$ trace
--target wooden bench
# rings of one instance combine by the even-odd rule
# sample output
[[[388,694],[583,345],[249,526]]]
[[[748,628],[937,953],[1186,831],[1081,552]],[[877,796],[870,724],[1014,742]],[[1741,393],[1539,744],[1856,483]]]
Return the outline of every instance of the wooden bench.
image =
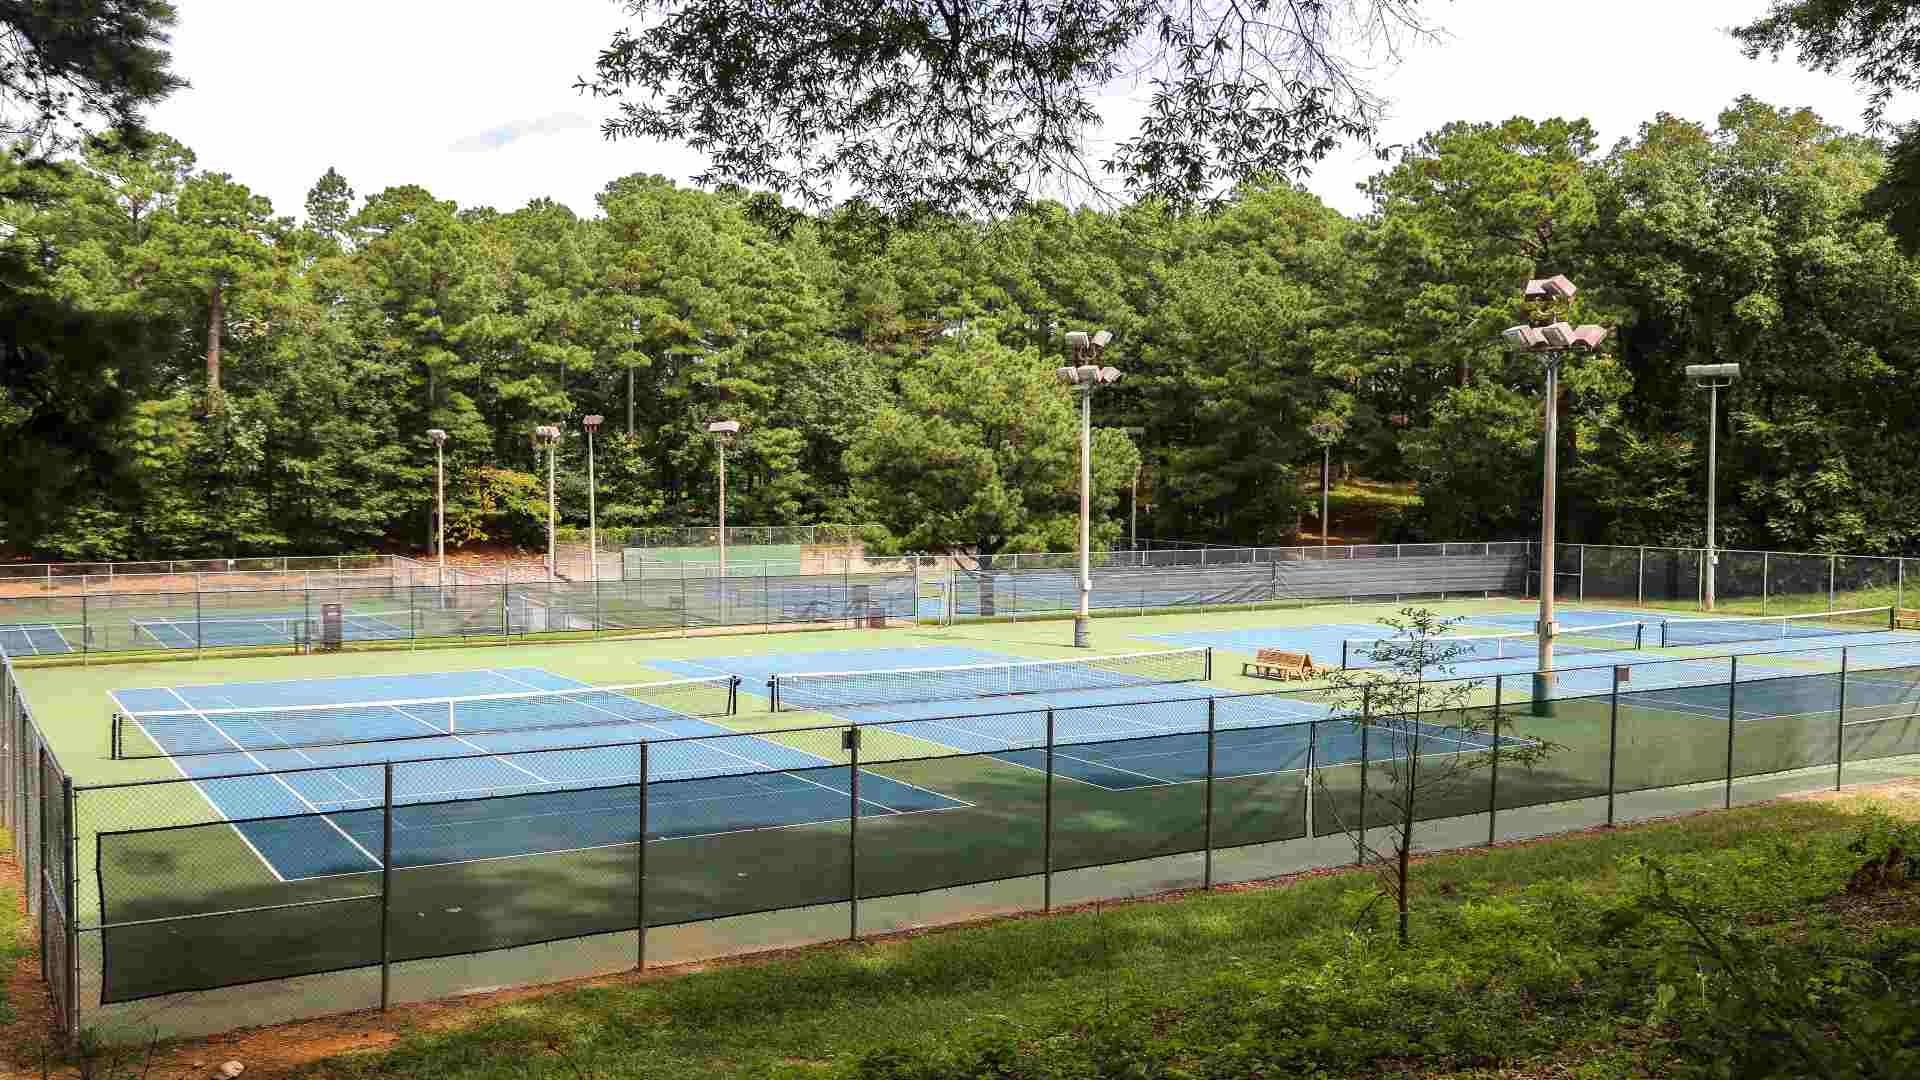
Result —
[[[1309,654],[1266,648],[1258,649],[1255,660],[1243,663],[1242,676],[1274,679],[1284,681],[1310,679],[1318,675],[1319,671]]]
[[[1920,609],[1897,609],[1894,614],[1894,620],[1893,625],[1894,629],[1909,629],[1920,630]]]

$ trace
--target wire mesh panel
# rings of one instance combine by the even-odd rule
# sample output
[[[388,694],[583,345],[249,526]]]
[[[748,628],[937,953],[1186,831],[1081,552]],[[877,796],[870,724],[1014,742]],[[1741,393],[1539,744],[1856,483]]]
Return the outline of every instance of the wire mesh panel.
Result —
[[[858,836],[859,895],[865,900],[1029,878],[1042,873],[1046,842],[1047,756],[1044,749],[948,755],[866,763],[870,751],[876,756],[907,750],[918,737],[910,730],[883,735],[884,728],[862,728],[861,819]],[[967,917],[971,909],[962,906],[951,912],[954,919]]]
[[[1343,639],[1341,652],[1343,668],[1387,667],[1413,658],[1410,651],[1418,646],[1434,663],[1449,662],[1458,663],[1539,656],[1539,635],[1527,632],[1488,635],[1445,635],[1425,640],[1416,646],[1406,638],[1378,637]],[[1644,638],[1644,625],[1637,620],[1595,625],[1570,624],[1553,640],[1556,654],[1567,655],[1640,649]]]
[[[1587,546],[1583,548],[1585,562],[1583,570],[1585,597],[1588,601],[1635,602],[1639,601],[1640,575],[1640,547]]]
[[[1055,778],[1052,817],[1052,850],[1054,871],[1087,870],[1200,851],[1204,849],[1207,821],[1206,785],[1206,740],[1203,732],[1056,745],[1054,755]],[[1138,892],[1133,875],[1078,874],[1063,884],[1076,901]],[[1200,882],[1204,868],[1196,862],[1159,867],[1152,875],[1156,892]]]
[[[1844,722],[1840,729],[1844,759],[1848,763],[1920,754],[1920,665],[1855,671],[1850,671],[1845,682],[1846,694]]]
[[[1537,699],[1534,675],[1526,674],[1499,677],[1499,746],[1519,750],[1538,750],[1538,760],[1524,765],[1510,757],[1494,763],[1495,807],[1506,810],[1574,803],[1607,795],[1608,769],[1612,751],[1610,693],[1568,693],[1565,687],[1554,687],[1548,700]],[[1520,834],[1542,831],[1539,825],[1529,825]],[[1580,813],[1569,806],[1564,813]]]
[[[1211,844],[1217,849],[1301,839],[1307,835],[1308,769],[1312,751],[1313,723],[1305,722],[1279,726],[1254,727],[1216,726],[1212,737]],[[1231,700],[1218,703],[1221,712],[1231,711]]]
[[[1788,613],[1826,610],[1832,606],[1831,596],[1833,565],[1830,556],[1773,552],[1767,555],[1768,611]]]
[[[1828,765],[1835,763],[1840,734],[1841,676],[1837,673],[1771,677],[1748,681],[1744,679],[1738,689],[1733,735],[1732,776],[1739,777],[1760,775]],[[1861,690],[1871,682],[1863,673]]]
[[[1734,610],[1760,611],[1763,603],[1767,599],[1769,560],[1767,553],[1755,551],[1736,551],[1717,552],[1719,561],[1715,569],[1716,605]]]
[[[1833,589],[1832,604],[1837,609],[1844,609],[1894,605],[1898,599],[1898,560],[1878,557],[1835,556],[1832,565]]]
[[[1725,779],[1730,735],[1729,711],[1735,707],[1730,684],[1731,666],[1725,658],[1698,661],[1697,684],[1632,691],[1623,686],[1618,696],[1615,791],[1627,792]]]
[[[1701,595],[1700,552],[1696,549],[1645,548],[1641,569],[1641,591],[1645,602],[1664,604],[1698,604]]]
[[[75,973],[72,962],[71,935],[76,915],[73,909],[73,826],[69,812],[67,778],[48,749],[41,749],[39,783],[42,864],[40,868],[39,890],[42,900],[40,911],[40,935],[43,973],[49,988],[49,1002],[59,1030],[66,1032],[76,1030],[75,1003]]]

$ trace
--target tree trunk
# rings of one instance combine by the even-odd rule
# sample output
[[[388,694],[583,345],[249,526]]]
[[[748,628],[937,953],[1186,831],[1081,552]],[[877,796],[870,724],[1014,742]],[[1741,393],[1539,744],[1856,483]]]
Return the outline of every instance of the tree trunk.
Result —
[[[1408,945],[1410,937],[1410,902],[1409,893],[1410,871],[1410,855],[1414,840],[1416,794],[1418,790],[1418,760],[1420,748],[1417,726],[1407,744],[1408,754],[1407,778],[1397,857],[1397,886],[1396,891],[1399,943],[1403,948]],[[1416,700],[1416,718],[1418,714],[1418,705]]]
[[[224,319],[224,294],[222,282],[216,277],[211,289],[206,366],[207,370],[207,409],[210,414],[222,411],[221,369],[221,350]]]

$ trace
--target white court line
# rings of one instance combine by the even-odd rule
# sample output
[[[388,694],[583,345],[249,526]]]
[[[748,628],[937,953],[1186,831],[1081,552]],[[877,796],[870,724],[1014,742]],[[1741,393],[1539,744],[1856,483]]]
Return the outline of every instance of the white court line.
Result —
[[[716,749],[723,754],[754,766],[756,771],[764,771],[770,769],[775,769],[783,772],[788,770],[782,767],[759,761],[731,751],[721,747]],[[678,739],[683,737],[674,735],[666,729],[645,721],[633,721],[623,717],[619,714],[588,702],[588,706],[621,719],[625,722],[632,723],[649,728],[669,737]],[[826,784],[822,784],[807,777],[801,776],[794,777],[803,781],[840,794],[850,794],[850,792],[842,792],[838,789]],[[814,755],[809,752],[787,747],[782,744],[776,745],[782,745],[783,749],[791,749],[798,753],[802,753],[817,758],[824,766],[835,767],[841,767],[825,758],[818,755]],[[537,690],[572,689],[591,689],[591,686],[574,688],[561,688],[541,687],[515,679],[530,689]],[[501,672],[495,671],[495,673],[511,679],[511,676],[506,676]]]
[[[283,883],[287,880],[270,860],[265,857],[233,820],[229,818],[224,810],[215,803],[197,780],[189,776],[179,767],[178,760],[170,755],[164,755],[169,764],[207,804],[214,813],[233,830],[247,848],[255,854],[276,880]],[[138,718],[117,695],[117,691],[109,691],[110,696],[120,707],[122,715],[132,718],[143,734],[155,745],[159,744]]]
[[[179,693],[169,687],[169,691],[190,711],[201,716],[202,720],[215,730],[266,774],[273,776],[276,781],[303,804],[315,813],[320,814],[327,823],[354,847],[366,855],[376,869],[383,863],[310,801],[290,784],[278,773],[270,769],[249,751],[242,747],[221,729],[206,718]]]

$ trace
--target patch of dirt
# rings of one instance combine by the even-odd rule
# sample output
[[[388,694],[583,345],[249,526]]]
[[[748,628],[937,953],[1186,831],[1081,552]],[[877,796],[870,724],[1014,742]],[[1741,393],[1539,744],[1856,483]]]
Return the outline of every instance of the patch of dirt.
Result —
[[[40,963],[36,937],[37,929],[30,920],[27,928],[28,948],[6,972],[0,972],[6,978],[5,993],[14,1013],[12,1021],[0,1027],[0,1076],[37,1074],[41,1067],[41,1056],[50,1044],[49,998],[40,973]],[[0,880],[20,882],[21,869],[10,853],[0,850]],[[25,892],[14,897],[16,910],[25,914]]]
[[[850,947],[848,942],[838,941],[556,983],[481,993],[396,1007],[387,1011],[364,1010],[274,1026],[239,1030],[160,1047],[144,1076],[150,1080],[204,1080],[222,1061],[238,1060],[246,1064],[245,1078],[283,1076],[331,1056],[383,1050],[413,1032],[455,1029],[474,1022],[479,1011],[510,1002],[563,993],[586,987],[630,984],[737,966],[766,964],[804,953]],[[47,1017],[45,988],[39,978],[37,957],[29,957],[16,966],[10,991],[21,1018],[0,1032],[7,1048],[44,1046]],[[1191,889],[1145,897],[1115,899],[1056,909],[1053,913],[1023,912],[862,937],[858,946],[960,931],[982,925],[1150,903],[1164,903],[1200,893]],[[1415,862],[1560,841],[1584,835],[1619,832],[1723,811],[1709,808],[1614,828],[1603,826],[1416,856]],[[1920,907],[1920,889],[1909,887],[1865,897],[1836,897],[1837,910],[1859,914],[1863,922],[1879,922]],[[1778,801],[1870,798],[1883,801],[1920,800],[1920,777],[1834,791],[1788,796]],[[1214,892],[1241,892],[1288,888],[1301,881],[1359,872],[1349,866],[1319,868],[1274,878],[1215,886]],[[0,1058],[0,1079],[41,1075],[38,1060],[8,1063]],[[1495,1075],[1506,1077],[1562,1077],[1562,1064],[1550,1062]],[[78,1076],[75,1068],[53,1068],[48,1076]],[[19,874],[16,866],[0,857],[0,873]]]

